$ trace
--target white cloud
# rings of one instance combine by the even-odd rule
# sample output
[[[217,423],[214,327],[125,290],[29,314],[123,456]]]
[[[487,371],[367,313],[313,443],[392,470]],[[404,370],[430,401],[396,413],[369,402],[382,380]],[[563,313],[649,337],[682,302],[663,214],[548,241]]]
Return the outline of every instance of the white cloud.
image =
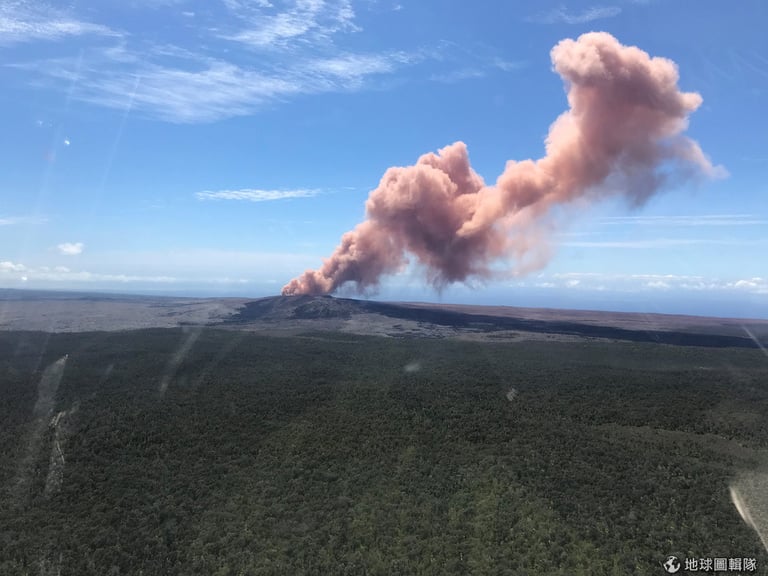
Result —
[[[8,261],[0,261],[0,273],[17,272],[21,272],[27,269],[25,266],[21,264]]]
[[[768,279],[757,277],[747,279],[743,279],[730,283],[729,286],[739,290],[761,294],[768,294]]]
[[[72,282],[76,283],[87,282],[116,283],[136,282],[159,283],[167,283],[176,281],[174,277],[162,275],[143,275],[116,273],[97,273],[86,271],[75,271],[63,266],[57,266],[53,268],[46,266],[40,266],[32,267],[8,261],[0,261],[0,280],[20,280],[24,282],[31,281],[54,282],[61,283]],[[23,272],[23,275],[18,274]]]
[[[562,5],[547,12],[538,14],[528,18],[528,21],[547,24],[565,23],[566,24],[581,24],[591,22],[596,20],[614,17],[621,13],[621,8],[617,6],[596,6],[590,7],[578,13],[571,13]]]
[[[103,25],[80,20],[40,2],[33,2],[21,0],[11,0],[0,3],[0,45],[41,40],[46,41],[53,41],[72,36],[92,35],[109,36],[118,36],[120,34]]]
[[[84,244],[80,242],[72,243],[66,242],[58,245],[57,248],[62,255],[70,256],[82,254],[84,248]]]
[[[321,190],[312,189],[276,190],[246,189],[238,190],[204,191],[195,193],[197,200],[236,200],[256,202],[271,201],[292,198],[304,198],[316,196]]]
[[[756,277],[735,280],[695,275],[657,274],[625,274],[590,272],[572,272],[551,274],[551,283],[558,287],[565,288],[576,288],[584,290],[609,290],[625,292],[636,292],[644,290],[710,291],[725,293],[746,293],[760,295],[768,294],[768,278]]]
[[[182,288],[192,286],[206,286],[258,285],[266,283],[268,274],[278,284],[285,283],[297,270],[309,268],[321,258],[321,254],[280,252],[244,252],[213,250],[187,250],[183,251],[124,252],[100,253],[101,261],[91,260],[87,270],[61,266],[29,265],[8,261],[0,261],[0,286],[11,286],[27,281],[30,286],[44,288],[51,285],[62,288],[84,285],[103,288],[131,285],[166,285]]]
[[[179,280],[171,276],[156,276],[124,274],[115,274],[95,273],[87,271],[68,271],[66,272],[53,270],[30,270],[27,276],[27,281],[62,282],[87,283],[160,283],[164,284],[177,282]]]

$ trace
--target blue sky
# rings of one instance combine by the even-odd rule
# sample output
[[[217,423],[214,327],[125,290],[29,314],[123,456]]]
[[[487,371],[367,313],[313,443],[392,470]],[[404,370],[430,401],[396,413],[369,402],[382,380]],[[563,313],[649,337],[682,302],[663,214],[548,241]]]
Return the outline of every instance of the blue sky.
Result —
[[[0,144],[0,287],[91,290],[206,295],[271,295],[306,268],[315,268],[332,252],[342,234],[363,219],[365,199],[389,166],[411,164],[422,154],[459,140],[466,141],[475,170],[492,183],[508,160],[542,157],[547,128],[568,107],[562,81],[552,70],[549,52],[559,40],[598,30],[679,64],[681,90],[700,92],[705,102],[692,116],[687,134],[698,141],[713,163],[726,167],[729,177],[666,190],[638,210],[615,200],[563,212],[548,266],[525,277],[453,286],[437,295],[415,267],[383,280],[378,298],[768,317],[768,117],[764,111],[768,95],[768,5],[757,0],[732,6],[713,1],[536,2],[532,3],[382,0],[127,0],[123,2],[47,2],[13,0],[0,3],[1,115],[4,129]]]

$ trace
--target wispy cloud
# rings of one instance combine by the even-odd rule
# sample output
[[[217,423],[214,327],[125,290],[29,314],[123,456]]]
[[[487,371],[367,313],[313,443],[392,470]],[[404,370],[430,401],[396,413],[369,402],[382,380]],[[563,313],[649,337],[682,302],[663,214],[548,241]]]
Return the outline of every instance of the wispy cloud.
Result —
[[[618,240],[592,241],[567,241],[560,244],[565,247],[586,248],[623,248],[638,249],[667,248],[675,246],[692,246],[707,245],[740,246],[757,245],[763,243],[755,240],[747,240],[724,238],[657,238],[653,239],[629,240],[628,241]]]
[[[68,98],[138,115],[175,123],[204,123],[256,113],[268,106],[302,95],[359,91],[384,84],[388,78],[427,61],[442,60],[459,69],[433,79],[443,82],[497,70],[511,72],[523,64],[500,58],[495,53],[478,58],[464,47],[448,43],[440,49],[423,47],[406,50],[352,50],[345,41],[360,29],[351,0],[300,0],[268,1],[222,0],[224,11],[207,11],[186,19],[190,34],[171,43],[158,44],[149,19],[148,27],[133,29],[117,32],[103,25],[77,18],[75,14],[45,9],[30,0],[18,1],[0,7],[0,33],[5,31],[6,41],[54,39],[66,35],[89,35],[76,46],[65,44],[60,56],[11,61],[5,65],[23,75],[37,88],[52,88],[67,92]],[[129,7],[174,10],[178,16],[180,8],[174,0],[132,0]],[[90,10],[89,17],[99,14],[99,9]]]
[[[484,78],[487,74],[487,70],[480,68],[464,68],[442,73],[437,73],[430,75],[429,80],[449,84],[471,79]]]
[[[199,200],[234,200],[256,202],[272,201],[293,198],[304,198],[317,196],[321,191],[317,189],[270,190],[254,189],[205,191],[195,193],[195,197]]]
[[[768,220],[749,214],[714,214],[710,215],[632,216],[619,216],[602,218],[599,223],[609,225],[618,225],[669,226],[673,227],[688,226],[751,226],[768,224]]]
[[[592,6],[580,12],[569,12],[564,6],[560,6],[549,11],[530,16],[527,21],[546,24],[555,24],[559,23],[572,24],[582,24],[591,22],[596,20],[614,17],[621,13],[621,8],[617,6]]]
[[[506,60],[499,58],[495,58],[492,63],[492,67],[493,67],[506,72],[511,72],[519,70],[526,67],[528,64],[528,62],[523,60],[513,60],[515,61]]]
[[[188,0],[124,0],[124,2],[132,7],[145,7],[153,9],[164,8],[162,7],[173,6],[185,3]]]
[[[307,68],[316,72],[323,76],[330,76],[348,80],[365,76],[392,72],[401,64],[407,64],[414,63],[418,58],[402,52],[395,52],[387,54],[342,54],[329,58],[310,61]]]
[[[88,283],[116,284],[133,283],[173,283],[178,281],[176,277],[168,276],[100,273],[85,271],[74,271],[64,267],[49,267],[45,266],[35,267],[30,267],[10,262],[0,262],[0,280],[6,284],[10,281],[17,282]]]
[[[768,295],[768,278],[756,277],[728,279],[695,275],[663,274],[624,274],[589,272],[572,272],[570,273],[556,273],[547,278],[542,274],[534,285],[541,288],[545,284],[549,287],[569,288],[583,290],[609,290],[633,292],[644,291],[707,291],[739,294]]]
[[[67,37],[87,35],[113,36],[119,36],[119,33],[103,25],[77,19],[63,11],[56,9],[41,2],[32,2],[21,0],[11,0],[0,3],[0,45],[34,41],[55,41]]]
[[[78,255],[82,253],[85,245],[81,242],[73,243],[65,242],[67,243],[62,243],[57,246],[58,251],[63,255],[70,256]]]
[[[426,55],[400,52],[382,53],[357,53],[334,51],[333,55],[319,56],[314,54],[294,55],[280,63],[280,58],[265,60],[259,68],[248,67],[226,60],[210,57],[178,46],[152,45],[140,58],[122,43],[108,49],[87,51],[77,57],[59,58],[16,64],[11,67],[46,78],[68,90],[73,98],[122,111],[130,108],[134,112],[176,123],[198,123],[251,114],[270,103],[298,95],[361,90],[376,77],[390,74],[421,61]]]
[[[103,252],[91,256],[89,261],[78,260],[84,268],[40,265],[42,263],[23,263],[16,261],[0,261],[0,286],[32,286],[43,287],[54,284],[58,287],[74,286],[82,284],[107,288],[126,284],[141,285],[165,284],[178,286],[229,285],[261,285],[270,280],[281,285],[295,270],[309,267],[320,258],[319,254],[303,250],[299,252],[256,252],[198,249],[194,250],[121,251]]]
[[[289,77],[270,77],[258,72],[241,68],[236,65],[221,61],[211,60],[197,68],[183,69],[151,64],[138,69],[127,75],[105,69],[99,73],[81,81],[75,89],[75,95],[83,100],[122,110],[130,106],[134,111],[145,112],[161,119],[180,123],[213,121],[221,118],[245,115],[257,109],[266,102],[279,97],[300,93],[303,87]]]
[[[246,2],[234,0],[225,0],[225,5],[238,20],[242,28],[237,32],[223,35],[224,38],[242,43],[251,48],[272,50],[300,43],[315,43],[329,40],[336,33],[342,31],[355,31],[359,29],[354,21],[355,14],[350,0],[294,0],[281,9],[266,1]]]
[[[48,220],[46,218],[34,216],[0,216],[0,226],[24,225],[27,224],[37,224],[46,222]]]
[[[495,71],[500,71],[508,73],[518,71],[526,66],[528,62],[522,61],[512,61],[496,58],[489,62],[482,61],[474,64],[471,66],[463,67],[447,71],[434,73],[429,76],[429,80],[442,83],[450,84],[473,79],[483,78]]]

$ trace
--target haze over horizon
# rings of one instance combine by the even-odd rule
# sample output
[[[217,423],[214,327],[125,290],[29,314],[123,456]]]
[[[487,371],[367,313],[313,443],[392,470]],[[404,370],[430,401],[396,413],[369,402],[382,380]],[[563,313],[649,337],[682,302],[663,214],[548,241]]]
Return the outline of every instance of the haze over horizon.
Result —
[[[335,252],[341,236],[364,218],[365,201],[391,166],[411,166],[425,153],[470,153],[475,181],[491,184],[511,173],[505,162],[549,157],[548,129],[573,103],[575,81],[549,51],[589,32],[604,31],[622,45],[677,64],[679,94],[701,96],[669,114],[651,139],[634,138],[629,149],[645,160],[624,166],[644,168],[621,180],[586,177],[576,187],[588,194],[547,203],[529,237],[493,224],[521,202],[519,196],[488,218],[462,227],[485,230],[459,259],[434,247],[449,237],[438,231],[425,244],[403,241],[373,276],[344,277],[313,292],[355,293],[344,281],[364,278],[363,293],[384,299],[702,314],[716,316],[768,317],[766,158],[768,123],[762,110],[768,83],[768,42],[762,33],[767,9],[757,0],[737,12],[712,1],[699,3],[695,11],[674,3],[626,1],[605,5],[547,2],[529,6],[458,6],[438,11],[438,4],[353,0],[206,3],[192,0],[137,0],[120,6],[45,4],[23,0],[0,7],[0,41],[4,49],[2,116],[7,133],[0,145],[8,169],[0,175],[0,288],[15,288],[208,295],[267,296]],[[703,172],[724,165],[729,177],[709,179],[678,177],[660,188],[651,180],[681,158],[679,147],[661,154],[647,143],[684,134],[707,153],[693,162]],[[499,273],[498,260],[533,253],[537,261],[524,275]],[[399,227],[405,212],[385,208]],[[614,120],[598,136],[614,134]],[[531,241],[547,237],[531,252]]]

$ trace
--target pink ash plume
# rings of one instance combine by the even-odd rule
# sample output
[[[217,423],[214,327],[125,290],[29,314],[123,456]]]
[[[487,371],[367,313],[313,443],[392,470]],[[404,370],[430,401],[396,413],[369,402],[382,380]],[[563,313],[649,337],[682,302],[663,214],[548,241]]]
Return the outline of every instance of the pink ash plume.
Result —
[[[587,33],[574,40],[564,39],[550,51],[554,69],[565,80],[570,108],[551,125],[546,141],[546,156],[537,160],[509,161],[494,185],[489,185],[471,168],[465,143],[459,142],[420,157],[414,166],[389,168],[366,202],[366,219],[341,237],[341,243],[319,269],[307,271],[283,287],[283,295],[331,293],[348,282],[359,292],[376,286],[383,275],[395,273],[408,263],[407,256],[415,257],[426,272],[428,281],[436,287],[473,278],[488,278],[498,273],[491,265],[513,259],[509,273],[520,273],[545,265],[548,232],[540,225],[555,206],[595,201],[608,195],[622,195],[638,206],[671,181],[675,183],[698,176],[717,176],[723,169],[713,167],[697,143],[684,135],[689,115],[703,103],[699,94],[679,91],[677,66],[667,58],[652,58],[639,48],[623,46],[609,33]]]

